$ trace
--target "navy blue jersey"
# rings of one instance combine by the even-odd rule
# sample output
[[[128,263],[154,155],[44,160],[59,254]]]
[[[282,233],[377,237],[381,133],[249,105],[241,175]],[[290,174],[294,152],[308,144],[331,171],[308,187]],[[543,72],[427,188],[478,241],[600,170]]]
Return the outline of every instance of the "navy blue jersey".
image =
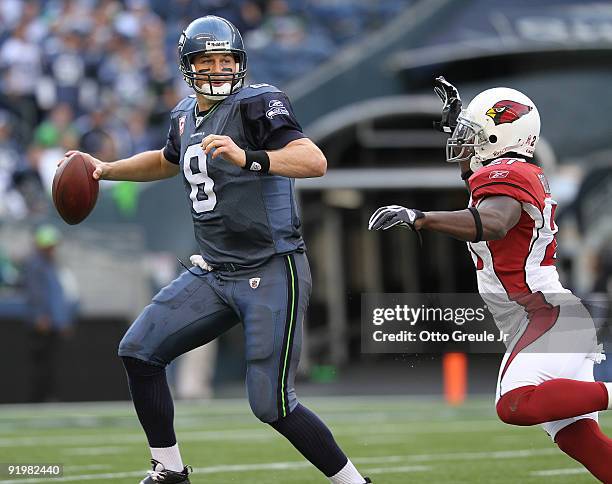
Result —
[[[204,115],[198,116],[196,97],[192,95],[185,98],[173,109],[167,142],[163,152],[166,160],[180,165],[194,225],[195,236],[204,259],[213,265],[229,263],[252,267],[262,264],[272,256],[304,249],[294,190],[294,179],[244,170],[219,156],[215,158],[206,155],[200,145],[203,138],[210,134],[229,136],[241,148],[247,150],[273,150],[281,148],[291,141],[305,137],[294,115],[288,97],[276,88],[265,83],[246,87],[217,103]]]

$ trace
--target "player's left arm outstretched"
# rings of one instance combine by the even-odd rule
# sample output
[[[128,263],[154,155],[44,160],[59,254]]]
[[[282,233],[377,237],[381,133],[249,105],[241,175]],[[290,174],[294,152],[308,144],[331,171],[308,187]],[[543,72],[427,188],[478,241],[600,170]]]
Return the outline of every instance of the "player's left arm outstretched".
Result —
[[[319,148],[308,138],[302,138],[291,141],[281,148],[276,150],[248,151],[241,148],[228,136],[210,134],[203,139],[201,144],[206,154],[212,151],[212,159],[221,155],[224,159],[240,167],[258,171],[262,169],[272,174],[293,178],[321,177],[325,174],[327,167],[327,162],[326,158]],[[254,161],[260,165],[253,165]],[[250,167],[246,168],[249,162]]]
[[[374,212],[369,221],[368,230],[386,230],[394,226],[398,226],[417,231],[424,229],[440,232],[454,237],[461,240],[473,242],[503,239],[506,235],[519,221],[522,209],[520,202],[508,196],[494,196],[483,199],[477,208],[472,207],[458,211],[422,212],[418,210],[395,205],[381,207]]]

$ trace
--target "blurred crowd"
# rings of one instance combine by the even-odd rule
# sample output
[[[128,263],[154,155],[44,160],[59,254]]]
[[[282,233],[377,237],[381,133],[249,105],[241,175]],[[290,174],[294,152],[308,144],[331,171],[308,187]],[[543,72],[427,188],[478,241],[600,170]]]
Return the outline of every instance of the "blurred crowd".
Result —
[[[0,12],[0,216],[19,219],[44,215],[49,208],[49,192],[56,162],[67,149],[78,148],[105,160],[112,160],[144,150],[164,146],[169,110],[189,91],[178,72],[176,44],[181,31],[192,19],[208,14],[223,16],[234,23],[242,32],[249,55],[249,82],[267,82],[282,87],[327,60],[343,46],[360,40],[363,35],[381,26],[415,0],[49,0],[1,0]]]

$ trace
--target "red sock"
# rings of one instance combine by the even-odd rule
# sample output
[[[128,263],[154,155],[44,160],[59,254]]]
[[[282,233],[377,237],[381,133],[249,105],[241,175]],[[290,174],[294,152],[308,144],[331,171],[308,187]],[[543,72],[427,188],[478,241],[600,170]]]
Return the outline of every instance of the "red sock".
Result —
[[[593,419],[581,419],[564,428],[557,433],[555,441],[562,451],[585,466],[593,475],[606,484],[612,484],[612,440],[602,433],[598,424]]]
[[[531,425],[578,416],[588,413],[607,409],[608,403],[608,393],[604,384],[600,382],[588,382],[566,379],[552,379],[541,384],[521,387],[515,389],[503,395],[498,402],[496,407],[499,418],[506,423],[517,425]]]

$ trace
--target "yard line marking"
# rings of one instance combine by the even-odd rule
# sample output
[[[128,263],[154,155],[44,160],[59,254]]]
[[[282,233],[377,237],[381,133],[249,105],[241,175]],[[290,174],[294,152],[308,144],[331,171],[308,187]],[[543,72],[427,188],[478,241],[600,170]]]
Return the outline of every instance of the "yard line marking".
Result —
[[[427,472],[431,470],[431,467],[427,466],[402,466],[390,467],[368,468],[362,471],[366,474],[381,474],[385,473],[416,472]]]
[[[540,449],[525,449],[496,451],[474,452],[444,453],[407,455],[401,456],[389,456],[381,457],[378,462],[397,462],[401,461],[416,462],[422,462],[442,460],[450,461],[455,460],[469,460],[492,459],[504,459],[525,458],[535,456],[542,456],[560,453],[557,448],[542,448]],[[351,460],[356,463],[363,463],[360,458],[355,458]],[[371,458],[372,460],[377,458]]]
[[[562,469],[555,469],[536,471],[531,471],[530,475],[539,477],[543,477],[565,475],[570,475],[588,473],[587,468],[564,468]]]
[[[524,449],[504,451],[482,452],[472,452],[437,454],[427,454],[395,456],[365,457],[352,459],[354,463],[360,464],[365,462],[373,464],[383,464],[387,462],[418,461],[416,462],[447,460],[454,460],[501,459],[523,458],[549,454],[558,452],[558,450],[549,448],[543,449]],[[194,472],[201,474],[244,472],[267,470],[292,470],[312,467],[308,461],[289,461],[287,462],[276,462],[257,464],[222,465],[199,468],[195,468]],[[125,472],[90,474],[53,478],[54,482],[84,481],[98,479],[114,479],[128,477],[144,476],[145,470]],[[31,483],[48,482],[49,478],[29,478],[19,480],[20,483]],[[15,484],[15,480],[0,480],[0,484]],[[414,468],[420,466],[408,466]]]
[[[105,447],[83,447],[69,448],[63,449],[62,453],[65,455],[77,456],[100,455],[108,455],[119,454],[130,451],[130,447],[113,447],[107,446]]]
[[[109,443],[132,444],[141,444],[147,442],[143,433],[138,432],[133,434],[83,435],[67,435],[49,436],[4,438],[0,439],[0,447],[33,446],[59,446],[63,445],[68,446],[94,444],[99,444],[102,439]],[[184,442],[197,441],[266,441],[278,438],[275,433],[271,432],[263,426],[261,430],[241,430],[207,431],[179,432],[180,440]]]
[[[90,474],[71,476],[58,477],[48,478],[50,477],[42,478],[35,478],[4,480],[0,481],[0,484],[15,484],[16,482],[23,483],[57,482],[82,481],[100,479],[114,479],[128,477],[134,477],[143,476],[147,473],[144,471],[137,471],[116,473],[96,474]]]
[[[343,436],[362,435],[365,439],[369,436],[379,436],[383,434],[397,434],[398,428],[405,427],[404,431],[406,435],[417,434],[478,432],[495,431],[504,429],[504,425],[496,421],[478,420],[471,421],[467,420],[448,423],[438,422],[441,426],[435,427],[436,423],[415,428],[415,424],[411,423],[401,424],[384,424],[373,426],[371,434],[364,429],[335,427],[334,435]],[[145,441],[143,433],[135,429],[133,433],[124,432],[120,434],[94,435],[71,435],[12,437],[6,437],[0,438],[0,447],[54,446],[61,445],[72,446],[76,445],[99,444],[101,438],[111,444],[139,444]],[[198,431],[178,431],[179,439],[184,442],[205,441],[245,441],[249,442],[260,441],[269,441],[279,438],[275,433],[262,426],[260,429],[241,429]]]
[[[74,465],[64,466],[63,469],[65,471],[72,471],[93,470],[102,470],[110,468],[111,466],[107,464],[93,464],[91,465]]]

